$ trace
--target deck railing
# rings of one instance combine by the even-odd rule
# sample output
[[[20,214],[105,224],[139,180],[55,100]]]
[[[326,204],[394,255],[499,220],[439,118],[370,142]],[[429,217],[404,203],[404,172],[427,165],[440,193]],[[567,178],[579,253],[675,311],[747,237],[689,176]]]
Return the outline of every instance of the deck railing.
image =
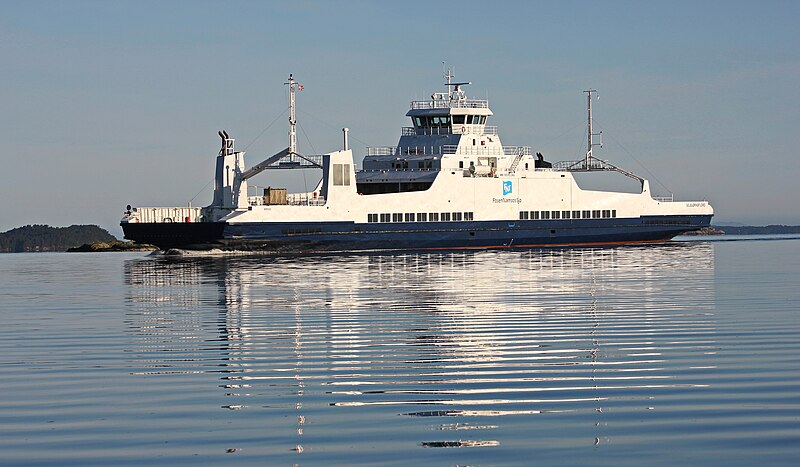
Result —
[[[402,147],[367,147],[367,156],[397,156],[420,155],[439,155],[444,154],[443,151],[444,146],[424,146]]]
[[[532,151],[530,146],[503,146],[502,148],[483,146],[471,146],[445,145],[443,147],[443,154],[457,154],[483,156],[496,156],[505,155],[509,156],[526,155],[531,155]]]
[[[451,108],[488,108],[488,100],[476,99],[438,99],[434,100],[416,101],[411,101],[410,108],[413,109],[428,109]]]
[[[460,134],[468,134],[477,136],[488,135],[498,135],[498,127],[491,125],[473,125],[475,124],[465,125],[453,124],[452,127],[448,126],[424,128],[406,127],[401,127],[401,136],[414,136],[437,135]]]
[[[131,209],[131,213],[129,217],[137,222],[144,223],[174,223],[197,222],[201,222],[201,208],[197,207],[136,207]]]
[[[325,204],[325,198],[319,196],[315,197],[313,194],[303,193],[286,194],[286,203],[282,204],[270,203],[268,197],[264,196],[254,196],[248,197],[248,204],[251,206],[267,206],[271,205],[275,206],[280,205],[303,206],[321,206]]]

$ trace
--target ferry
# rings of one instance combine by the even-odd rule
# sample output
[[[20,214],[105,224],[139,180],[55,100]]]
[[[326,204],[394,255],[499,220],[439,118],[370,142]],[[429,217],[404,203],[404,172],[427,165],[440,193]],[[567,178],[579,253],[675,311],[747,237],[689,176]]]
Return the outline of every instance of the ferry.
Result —
[[[495,126],[487,124],[493,115],[487,100],[468,98],[463,88],[470,82],[454,82],[452,72],[445,73],[446,91],[433,93],[429,99],[412,101],[406,114],[412,125],[403,128],[397,146],[368,148],[358,171],[348,141],[348,128],[343,128],[343,148],[323,155],[304,155],[297,151],[295,93],[303,87],[290,75],[287,81],[289,100],[288,147],[250,168],[245,165],[244,152],[236,150],[235,141],[225,130],[219,132],[222,146],[217,156],[212,203],[205,207],[127,207],[120,223],[126,239],[157,246],[163,250],[254,250],[277,253],[415,250],[491,249],[592,246],[666,242],[677,235],[710,226],[713,209],[707,200],[681,201],[652,195],[648,180],[592,155],[600,133],[593,133],[592,104],[595,89],[586,90],[588,117],[587,151],[581,160],[550,163],[528,146],[503,146]],[[271,169],[320,169],[323,175],[313,191],[292,193],[283,188],[248,186],[254,176]],[[574,174],[612,171],[638,181],[640,189],[632,192],[581,189]]]

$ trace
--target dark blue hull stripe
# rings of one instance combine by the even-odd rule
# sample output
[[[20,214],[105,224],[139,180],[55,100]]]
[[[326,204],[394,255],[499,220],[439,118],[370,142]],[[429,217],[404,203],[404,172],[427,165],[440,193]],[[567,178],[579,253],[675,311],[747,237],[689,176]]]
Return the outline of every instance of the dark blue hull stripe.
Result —
[[[711,215],[697,216],[652,216],[628,219],[624,218],[573,220],[544,220],[378,223],[327,222],[255,223],[227,225],[223,223],[122,224],[126,238],[142,243],[151,243],[163,249],[175,248],[198,249],[214,248],[283,251],[421,250],[426,249],[503,248],[617,244],[666,241],[676,235],[710,225]]]

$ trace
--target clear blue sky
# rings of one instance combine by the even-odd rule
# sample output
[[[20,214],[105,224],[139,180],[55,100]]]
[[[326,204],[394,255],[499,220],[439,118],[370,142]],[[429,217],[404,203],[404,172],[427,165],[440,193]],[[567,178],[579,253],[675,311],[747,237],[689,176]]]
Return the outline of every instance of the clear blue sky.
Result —
[[[60,226],[81,223],[99,224],[121,237],[118,222],[125,205],[183,205],[198,193],[193,205],[208,204],[220,128],[229,130],[251,165],[286,146],[286,78],[291,71],[306,88],[299,96],[300,152],[320,153],[340,148],[340,127],[349,126],[357,159],[363,158],[364,146],[396,145],[409,101],[442,90],[442,61],[454,66],[457,79],[473,81],[468,93],[481,98],[488,96],[504,145],[529,145],[552,160],[577,159],[584,149],[585,88],[600,90],[594,116],[607,144],[596,155],[644,175],[655,174],[654,190],[673,192],[678,199],[708,198],[717,210],[716,222],[800,224],[800,163],[797,156],[800,70],[800,1],[545,2],[301,1],[288,2],[151,1],[0,1],[0,139],[3,143],[0,155],[0,231],[35,222]]]

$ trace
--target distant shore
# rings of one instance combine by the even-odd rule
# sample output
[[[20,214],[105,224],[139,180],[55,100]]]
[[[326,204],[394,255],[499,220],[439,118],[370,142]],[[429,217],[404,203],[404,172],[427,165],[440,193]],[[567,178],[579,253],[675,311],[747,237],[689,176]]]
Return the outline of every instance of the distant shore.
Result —
[[[699,235],[754,235],[777,234],[796,234],[800,233],[800,226],[777,225],[757,226],[734,226],[716,225],[709,228],[714,232],[710,233],[699,233]]]

